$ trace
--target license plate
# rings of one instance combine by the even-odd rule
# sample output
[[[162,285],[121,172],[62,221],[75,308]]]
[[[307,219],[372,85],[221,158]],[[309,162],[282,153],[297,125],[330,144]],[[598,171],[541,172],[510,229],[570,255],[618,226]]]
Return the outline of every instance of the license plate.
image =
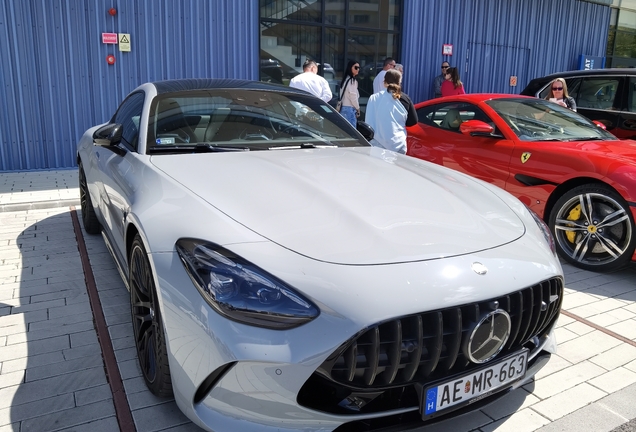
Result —
[[[476,401],[491,394],[496,390],[522,378],[526,371],[528,350],[523,350],[505,358],[487,367],[439,384],[426,388],[421,399],[421,410],[423,418],[455,406]]]

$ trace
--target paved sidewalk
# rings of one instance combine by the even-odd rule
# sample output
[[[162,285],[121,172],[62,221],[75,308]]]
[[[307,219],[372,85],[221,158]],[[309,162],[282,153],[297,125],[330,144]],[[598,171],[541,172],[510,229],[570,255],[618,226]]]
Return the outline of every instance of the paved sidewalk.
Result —
[[[137,361],[132,335],[129,295],[100,236],[75,235],[73,214],[80,219],[76,169],[27,173],[0,173],[0,432],[57,431],[99,432],[120,430],[110,381],[105,368],[78,246],[85,245],[108,330],[116,361],[136,430],[141,432],[168,431],[174,432],[199,431],[179,410],[173,400],[156,398],[145,387]],[[450,431],[456,432],[527,431],[608,432],[618,427],[623,431],[633,430],[636,416],[636,265],[610,274],[589,273],[565,264],[566,295],[557,333],[558,353],[537,376],[536,380],[499,401],[472,413],[415,430],[425,432]]]

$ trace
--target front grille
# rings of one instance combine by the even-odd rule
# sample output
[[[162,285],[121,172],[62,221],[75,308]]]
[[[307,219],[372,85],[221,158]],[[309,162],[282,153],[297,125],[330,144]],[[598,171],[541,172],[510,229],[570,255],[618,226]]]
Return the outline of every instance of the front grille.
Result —
[[[561,278],[553,278],[528,288],[500,297],[477,303],[403,317],[376,325],[346,343],[321,365],[317,373],[347,388],[360,390],[387,389],[414,383],[425,383],[458,373],[475,366],[463,353],[462,344],[473,327],[483,315],[496,308],[505,310],[511,317],[511,334],[499,357],[518,350],[534,337],[543,338],[557,318],[563,298],[563,282]]]

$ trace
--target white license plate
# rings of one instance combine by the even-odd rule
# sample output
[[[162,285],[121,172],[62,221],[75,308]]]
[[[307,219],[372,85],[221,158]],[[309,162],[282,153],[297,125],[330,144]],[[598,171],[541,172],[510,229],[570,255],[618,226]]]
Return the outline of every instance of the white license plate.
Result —
[[[505,358],[487,367],[425,389],[422,399],[421,411],[423,418],[460,404],[473,402],[492,393],[496,390],[522,378],[526,371],[528,350],[523,350]]]

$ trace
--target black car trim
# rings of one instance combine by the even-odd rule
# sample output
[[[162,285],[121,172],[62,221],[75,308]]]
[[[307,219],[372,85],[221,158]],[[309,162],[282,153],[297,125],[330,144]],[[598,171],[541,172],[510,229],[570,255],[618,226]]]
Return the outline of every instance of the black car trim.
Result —
[[[558,186],[558,183],[535,177],[522,174],[515,174],[514,178],[519,182],[524,185],[529,186],[536,186],[549,184],[550,185]]]

